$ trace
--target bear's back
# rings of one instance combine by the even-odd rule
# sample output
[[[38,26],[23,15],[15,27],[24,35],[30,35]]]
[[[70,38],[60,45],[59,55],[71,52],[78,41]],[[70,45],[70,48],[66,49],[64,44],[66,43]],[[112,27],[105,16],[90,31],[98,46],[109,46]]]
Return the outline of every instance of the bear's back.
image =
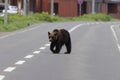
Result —
[[[68,31],[64,29],[60,29],[59,32],[59,37],[60,39],[65,41],[69,39],[70,35]]]

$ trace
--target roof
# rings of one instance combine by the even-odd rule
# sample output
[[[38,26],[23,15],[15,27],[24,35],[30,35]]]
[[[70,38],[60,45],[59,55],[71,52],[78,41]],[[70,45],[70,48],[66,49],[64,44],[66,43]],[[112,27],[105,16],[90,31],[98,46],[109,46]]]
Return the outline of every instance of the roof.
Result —
[[[116,3],[120,2],[120,0],[104,0],[107,2]]]
[[[104,0],[106,2],[111,2],[115,3],[120,2],[120,0]],[[103,2],[103,0],[99,0],[95,0],[95,2]],[[83,0],[86,1],[90,1],[91,2],[93,0]]]

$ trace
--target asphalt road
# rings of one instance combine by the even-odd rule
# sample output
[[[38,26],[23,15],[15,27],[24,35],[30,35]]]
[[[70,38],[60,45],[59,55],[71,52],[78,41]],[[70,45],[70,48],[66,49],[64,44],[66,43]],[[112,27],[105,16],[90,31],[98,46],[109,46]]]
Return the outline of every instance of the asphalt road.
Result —
[[[120,25],[120,23],[116,22],[65,22],[60,22],[56,23],[46,23],[34,25],[22,30],[16,31],[0,37],[0,80],[120,80],[120,60],[119,41],[118,43],[115,27],[111,27],[114,25]],[[61,28],[65,28],[66,29],[70,32],[72,41],[72,50],[71,54],[63,54],[66,50],[64,46],[59,54],[52,54],[52,53],[49,49],[48,31],[51,31],[56,28],[61,29]]]

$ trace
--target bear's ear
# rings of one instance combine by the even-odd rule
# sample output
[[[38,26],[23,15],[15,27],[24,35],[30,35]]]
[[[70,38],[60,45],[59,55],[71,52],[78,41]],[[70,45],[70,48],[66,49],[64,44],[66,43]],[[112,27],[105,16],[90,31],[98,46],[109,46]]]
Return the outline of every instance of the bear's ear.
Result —
[[[48,32],[48,35],[50,35],[50,32]]]

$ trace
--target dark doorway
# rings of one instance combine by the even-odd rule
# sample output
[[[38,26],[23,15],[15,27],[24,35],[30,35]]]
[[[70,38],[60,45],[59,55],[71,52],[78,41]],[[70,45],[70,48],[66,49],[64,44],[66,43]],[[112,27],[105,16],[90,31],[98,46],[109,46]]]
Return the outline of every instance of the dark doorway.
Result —
[[[108,13],[117,13],[117,4],[113,3],[108,3]]]
[[[87,12],[87,2],[83,2],[82,7],[82,14],[86,14]]]
[[[40,0],[40,11],[42,14],[42,8],[43,0]]]
[[[86,14],[87,14],[87,2],[83,2],[83,4],[81,6],[81,15]],[[78,16],[79,14],[79,9],[80,11],[79,3],[78,5]]]
[[[58,3],[54,3],[54,11],[55,15],[58,15]]]

